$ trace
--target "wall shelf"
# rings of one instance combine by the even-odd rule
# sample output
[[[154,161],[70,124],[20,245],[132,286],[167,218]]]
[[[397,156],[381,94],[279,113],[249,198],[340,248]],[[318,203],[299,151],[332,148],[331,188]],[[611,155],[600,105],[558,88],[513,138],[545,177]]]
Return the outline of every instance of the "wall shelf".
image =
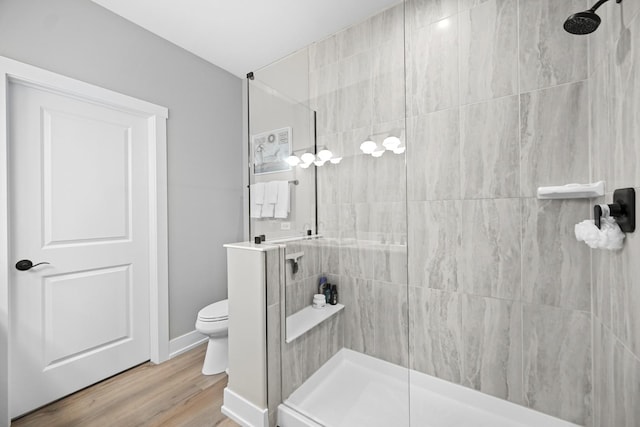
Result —
[[[589,198],[593,198],[603,196],[605,192],[604,181],[598,181],[598,182],[586,184],[577,184],[573,183],[560,186],[538,187],[537,194],[538,199],[566,199]]]
[[[311,329],[325,320],[333,316],[339,312],[344,308],[344,304],[337,304],[335,305],[327,305],[321,309],[316,309],[311,306],[308,306],[286,318],[286,343],[290,343]]]

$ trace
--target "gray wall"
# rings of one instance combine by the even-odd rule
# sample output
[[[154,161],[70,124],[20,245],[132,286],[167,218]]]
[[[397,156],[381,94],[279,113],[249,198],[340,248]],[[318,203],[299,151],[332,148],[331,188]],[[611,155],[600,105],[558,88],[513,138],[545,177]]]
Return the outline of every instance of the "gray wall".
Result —
[[[242,236],[242,167],[241,80],[227,72],[154,35],[87,0],[1,0],[0,5],[0,55],[30,64],[109,89],[161,105],[169,109],[168,132],[170,338],[175,338],[193,330],[198,309],[209,303],[226,298],[226,255],[221,244],[240,240]]]
[[[595,179],[604,179],[607,183],[607,194],[599,203],[612,203],[612,191],[617,188],[634,187],[638,198],[640,183],[640,70],[640,3],[624,1],[621,5],[607,3],[598,11],[603,22],[590,41],[589,81],[591,100],[591,120],[592,174]],[[640,425],[640,232],[637,227],[635,234],[627,234],[624,250],[617,252],[593,251],[594,387],[594,417],[596,426],[632,427]]]

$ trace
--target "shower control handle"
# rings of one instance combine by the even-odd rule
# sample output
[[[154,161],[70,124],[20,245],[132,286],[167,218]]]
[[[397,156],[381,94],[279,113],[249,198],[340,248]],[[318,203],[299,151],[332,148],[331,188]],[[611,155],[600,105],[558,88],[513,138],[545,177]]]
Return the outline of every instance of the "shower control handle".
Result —
[[[18,270],[22,271],[26,271],[36,266],[44,264],[51,264],[48,262],[42,262],[35,264],[33,264],[31,260],[25,259],[18,261],[15,266]]]
[[[623,232],[635,232],[636,216],[635,189],[631,188],[615,189],[613,196],[614,203],[610,204],[594,205],[594,223],[599,229],[601,226],[601,216],[612,216]]]

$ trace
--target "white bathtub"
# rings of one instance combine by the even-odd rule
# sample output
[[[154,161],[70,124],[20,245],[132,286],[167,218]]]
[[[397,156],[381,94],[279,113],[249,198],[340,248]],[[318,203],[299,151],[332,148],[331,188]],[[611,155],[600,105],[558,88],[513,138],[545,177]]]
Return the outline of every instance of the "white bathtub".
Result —
[[[278,427],[401,427],[405,426],[418,427],[576,427],[576,425],[498,398],[415,371],[411,371],[396,365],[343,348],[315,373],[278,408]]]

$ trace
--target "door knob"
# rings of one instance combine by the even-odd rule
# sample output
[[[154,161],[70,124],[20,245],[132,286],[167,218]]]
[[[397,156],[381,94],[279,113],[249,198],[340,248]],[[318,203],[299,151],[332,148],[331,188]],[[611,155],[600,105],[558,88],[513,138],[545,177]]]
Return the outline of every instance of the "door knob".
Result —
[[[44,264],[51,264],[48,262],[42,262],[35,264],[33,264],[31,260],[21,260],[17,262],[15,266],[18,270],[22,271],[26,271],[32,268],[33,267]]]

